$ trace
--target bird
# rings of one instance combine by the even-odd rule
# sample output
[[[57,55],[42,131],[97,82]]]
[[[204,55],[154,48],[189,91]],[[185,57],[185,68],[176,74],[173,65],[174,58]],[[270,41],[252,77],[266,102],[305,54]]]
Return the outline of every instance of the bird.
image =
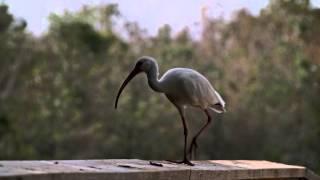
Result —
[[[207,78],[195,70],[187,68],[176,68],[170,69],[162,75],[162,76],[159,80],[159,70],[157,61],[153,57],[147,56],[142,56],[137,60],[133,69],[123,82],[118,91],[115,102],[115,109],[117,109],[118,100],[122,92],[128,83],[137,75],[145,72],[150,88],[157,92],[165,94],[169,101],[175,106],[178,111],[182,121],[184,136],[184,153],[182,161],[170,161],[173,162],[193,166],[194,164],[190,161],[188,157],[197,146],[197,140],[200,135],[209,125],[212,120],[210,113],[211,110],[217,113],[226,113],[225,102],[221,96],[213,87]],[[187,146],[188,144],[188,127],[185,115],[185,109],[189,107],[194,107],[199,108],[204,112],[207,117],[207,121],[193,137],[188,150]]]

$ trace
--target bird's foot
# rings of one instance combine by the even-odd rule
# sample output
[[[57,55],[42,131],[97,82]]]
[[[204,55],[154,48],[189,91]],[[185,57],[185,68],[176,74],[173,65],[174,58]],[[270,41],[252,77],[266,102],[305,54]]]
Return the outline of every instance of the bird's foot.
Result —
[[[149,161],[149,164],[154,166],[163,167],[163,164],[151,161]]]
[[[185,159],[180,161],[170,160],[166,160],[166,161],[177,164],[185,164],[190,166],[194,166],[195,165],[188,160],[189,159]]]

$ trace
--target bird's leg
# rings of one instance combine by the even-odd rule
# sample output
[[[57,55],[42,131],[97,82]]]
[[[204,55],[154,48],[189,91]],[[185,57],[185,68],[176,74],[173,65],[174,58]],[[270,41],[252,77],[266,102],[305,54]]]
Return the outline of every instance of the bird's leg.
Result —
[[[195,165],[189,161],[187,157],[187,143],[188,133],[188,129],[183,113],[181,117],[183,123],[184,131],[184,157],[182,163],[192,166]]]
[[[194,139],[193,137],[190,145],[190,148],[188,154],[190,157],[190,159],[196,159],[197,151],[198,147],[197,138],[195,135]]]
[[[204,110],[204,111],[206,114],[208,118],[206,123],[199,131],[192,139],[189,150],[189,153],[192,157],[193,147],[194,149],[194,153],[196,153],[196,149],[198,148],[197,139],[203,131],[207,128],[210,123],[212,119],[207,109]]]
[[[195,145],[194,146],[193,145],[194,149],[191,153],[190,155],[190,159],[197,159],[197,152],[198,146],[197,141],[194,141],[193,143],[193,140],[191,144]]]
[[[186,164],[192,166],[195,165],[189,161],[187,157],[187,143],[188,133],[188,129],[186,121],[184,117],[184,112],[181,108],[177,107],[179,111],[183,125],[184,131],[184,156],[182,161],[175,161],[169,160],[167,161],[180,164],[184,163],[182,164]]]
[[[187,160],[187,142],[188,132],[188,128],[184,117],[182,114],[182,119],[181,117],[183,123],[184,133],[184,160]]]

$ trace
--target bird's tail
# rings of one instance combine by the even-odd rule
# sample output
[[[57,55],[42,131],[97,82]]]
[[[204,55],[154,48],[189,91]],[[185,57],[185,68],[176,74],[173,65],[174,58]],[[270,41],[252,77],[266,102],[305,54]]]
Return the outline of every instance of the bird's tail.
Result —
[[[209,105],[209,108],[218,113],[222,113],[226,112],[225,104],[226,104],[225,102],[217,91],[214,91],[215,94],[217,99],[216,103],[212,105]]]
[[[224,107],[221,103],[217,103],[213,105],[210,105],[209,107],[210,109],[218,113],[225,113],[226,111],[225,105]]]

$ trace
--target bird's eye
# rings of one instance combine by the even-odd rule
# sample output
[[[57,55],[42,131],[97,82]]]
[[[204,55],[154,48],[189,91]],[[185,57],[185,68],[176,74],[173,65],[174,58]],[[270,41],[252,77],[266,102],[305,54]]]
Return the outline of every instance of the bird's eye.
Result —
[[[142,62],[140,60],[138,63],[137,61],[137,66],[141,66],[142,64]]]

